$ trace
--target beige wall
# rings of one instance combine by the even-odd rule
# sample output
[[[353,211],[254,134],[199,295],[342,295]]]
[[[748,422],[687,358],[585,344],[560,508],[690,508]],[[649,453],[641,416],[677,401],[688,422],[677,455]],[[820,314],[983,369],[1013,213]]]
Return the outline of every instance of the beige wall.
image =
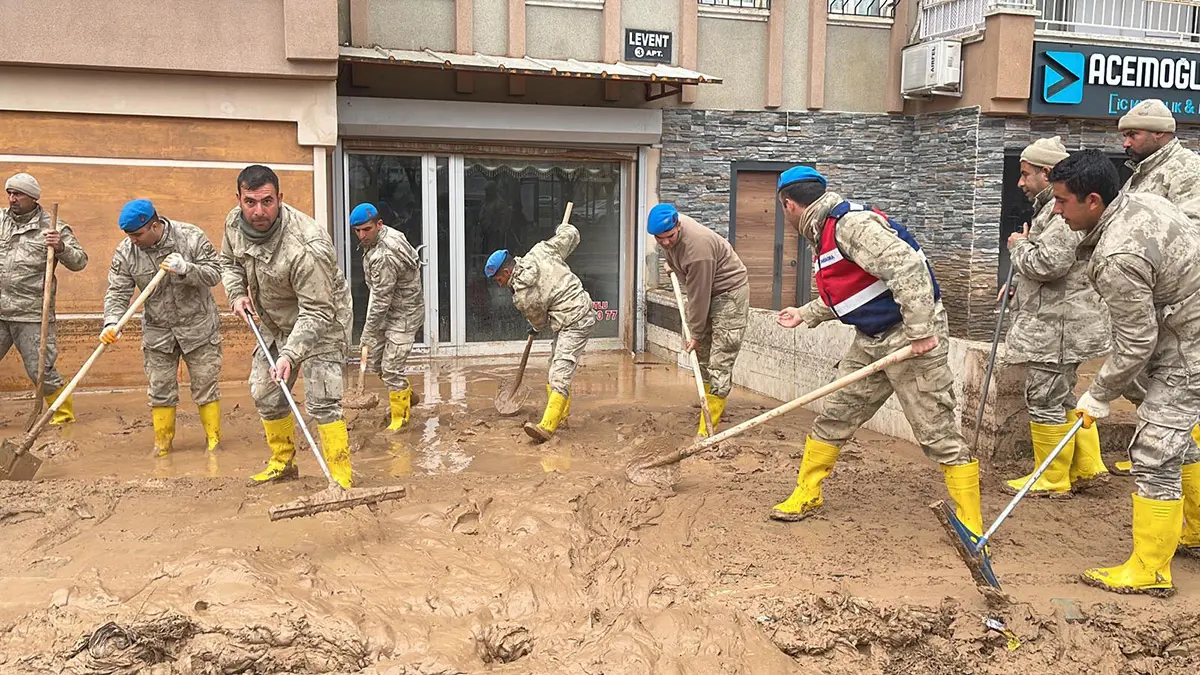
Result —
[[[40,0],[36,2],[9,1],[3,3],[3,18],[0,22],[0,64],[34,65],[179,72],[237,74],[257,76],[335,78],[337,66],[338,6],[326,0],[259,0],[253,3],[236,0],[160,0],[153,2],[113,2],[109,0]]]
[[[809,11],[801,4],[794,4],[789,6],[785,16],[783,52],[782,110],[804,110],[807,104],[807,87],[810,76],[809,57]]]
[[[624,29],[629,28],[652,30],[668,31],[673,33],[673,64],[679,64],[678,25],[680,5],[679,0],[623,0],[621,10],[621,22],[622,26],[619,38],[622,44],[621,54],[623,59]]]
[[[886,112],[890,26],[870,26],[829,24],[827,28],[827,41],[825,71],[825,104],[823,109],[829,111]]]
[[[534,6],[526,6],[526,28],[527,52],[529,56],[562,59],[572,58],[580,60],[597,61],[602,59],[602,39],[603,31],[602,12],[598,10]]]
[[[709,109],[762,109],[765,103],[767,51],[767,22],[700,17],[698,26],[697,46],[697,70],[724,78],[723,84],[699,87],[696,101],[691,107]]]
[[[427,48],[437,51],[453,52],[455,48],[455,0],[370,0],[368,13],[370,25],[368,45],[373,43],[393,49],[418,50]],[[361,44],[356,36],[354,41]]]
[[[507,53],[508,27],[508,0],[474,0],[473,4],[474,20],[473,49],[481,54],[502,55]]]

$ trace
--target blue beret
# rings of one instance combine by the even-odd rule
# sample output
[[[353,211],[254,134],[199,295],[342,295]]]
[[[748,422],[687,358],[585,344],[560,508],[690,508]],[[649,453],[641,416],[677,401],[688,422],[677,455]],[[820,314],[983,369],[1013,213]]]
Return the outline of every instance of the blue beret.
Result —
[[[152,202],[146,199],[136,199],[126,203],[121,210],[118,221],[120,229],[125,232],[133,232],[139,230],[156,217],[156,212]]]
[[[484,270],[485,276],[490,279],[494,276],[508,258],[509,253],[507,249],[501,249],[492,253],[487,260]]]
[[[824,176],[811,167],[805,166],[795,166],[784,171],[779,177],[777,185],[777,192],[785,187],[799,182],[808,181],[819,181],[823,186],[828,186]]]
[[[356,227],[378,218],[378,210],[371,203],[360,203],[352,211],[349,218],[349,223],[351,227]]]
[[[648,216],[648,232],[652,235],[660,235],[672,229],[678,225],[678,212],[676,208],[673,204],[665,203],[660,203],[651,209]]]

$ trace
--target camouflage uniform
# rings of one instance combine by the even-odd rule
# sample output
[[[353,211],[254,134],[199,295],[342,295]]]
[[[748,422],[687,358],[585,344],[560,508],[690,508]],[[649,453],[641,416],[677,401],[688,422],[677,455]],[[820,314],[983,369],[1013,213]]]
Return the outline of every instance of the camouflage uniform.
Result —
[[[361,343],[369,349],[370,365],[374,372],[381,372],[383,381],[390,390],[404,390],[410,386],[404,369],[413,347],[416,334],[423,324],[425,310],[419,257],[402,232],[384,226],[380,229],[375,244],[364,247],[364,271],[370,294]],[[378,350],[379,342],[384,342],[384,349]]]
[[[231,303],[239,298],[250,297],[258,314],[260,331],[275,358],[286,356],[292,364],[290,388],[301,371],[305,381],[305,409],[321,426],[342,419],[343,369],[352,326],[351,301],[348,286],[339,268],[329,233],[308,216],[286,204],[281,207],[279,229],[263,241],[255,241],[244,233],[240,206],[231,210],[227,216],[221,252],[222,279]],[[291,411],[278,385],[270,378],[269,365],[261,351],[256,348],[249,382],[256,407],[263,420],[285,419]]]
[[[941,464],[950,466],[970,463],[973,457],[958,428],[955,412],[954,377],[948,365],[949,332],[946,313],[941,302],[933,300],[933,287],[924,257],[899,238],[881,217],[869,211],[852,211],[838,221],[836,239],[840,251],[870,274],[886,282],[902,311],[903,321],[875,339],[856,330],[853,343],[838,365],[838,377],[845,376],[910,344],[914,340],[936,335],[940,341],[932,351],[909,359],[834,392],[825,398],[822,410],[813,425],[812,438],[839,448],[895,393],[926,456]],[[808,208],[801,222],[801,233],[816,247],[830,209],[844,199],[829,191]],[[810,328],[837,317],[819,297],[799,309],[803,320]]]
[[[554,334],[548,377],[550,388],[565,397],[570,397],[571,382],[596,321],[591,298],[576,275],[570,270],[565,261],[580,243],[579,231],[573,225],[564,224],[559,226],[552,238],[534,245],[526,255],[514,259],[515,264],[509,284],[513,294],[514,305],[536,330],[542,331],[549,327]]]
[[[1036,213],[1027,238],[1017,239],[1010,248],[1010,256],[1015,273],[1015,316],[1006,338],[1007,362],[1028,365],[1025,395],[1030,418],[1038,424],[1062,425],[1067,411],[1077,404],[1074,392],[1079,364],[1103,355],[1111,347],[1108,314],[1087,277],[1087,263],[1077,259],[1076,249],[1084,234],[1072,231],[1061,217],[1053,213],[1052,189],[1048,187],[1036,196],[1035,205]]]
[[[1183,212],[1158,195],[1122,193],[1108,206],[1096,227],[1083,240],[1080,252],[1092,255],[1088,274],[1111,312],[1114,347],[1088,391],[1099,402],[1109,402],[1124,394],[1143,370],[1149,378],[1145,399],[1138,408],[1139,424],[1129,449],[1139,496],[1154,500],[1177,500],[1181,498],[1181,465],[1200,461],[1200,453],[1189,432],[1200,416],[1200,265],[1200,234]]]
[[[143,250],[126,237],[117,245],[110,267],[104,305],[105,326],[116,324],[127,309],[136,289],[144,289],[159,271],[159,265],[172,253],[178,253],[193,266],[185,277],[168,273],[145,302],[142,321],[142,341],[144,365],[149,382],[148,396],[152,407],[176,407],[179,399],[177,372],[180,358],[187,364],[193,402],[200,406],[220,399],[219,380],[222,362],[220,323],[217,307],[211,291],[221,280],[221,270],[216,250],[202,230],[193,224],[163,219],[163,232],[158,244]]]
[[[749,284],[744,284],[734,290],[712,297],[709,307],[708,324],[711,328],[698,339],[696,350],[702,378],[710,387],[711,395],[724,398],[728,396],[733,386],[733,368],[741,347],[743,335],[748,322],[749,308]]]
[[[1164,197],[1181,209],[1193,223],[1200,224],[1200,156],[1184,146],[1175,138],[1141,162],[1126,161],[1126,165],[1134,171],[1123,188],[1124,193],[1149,193]]]
[[[6,354],[15,344],[30,380],[36,383],[46,263],[46,246],[43,233],[51,226],[51,215],[38,205],[32,212],[18,216],[11,213],[9,209],[0,209],[0,359]],[[52,284],[45,362],[43,394],[48,396],[65,386],[63,379],[56,369],[55,310],[57,281]],[[70,226],[60,220],[57,225],[64,247],[56,256],[59,265],[73,272],[81,271],[87,266],[88,256],[74,235]]]

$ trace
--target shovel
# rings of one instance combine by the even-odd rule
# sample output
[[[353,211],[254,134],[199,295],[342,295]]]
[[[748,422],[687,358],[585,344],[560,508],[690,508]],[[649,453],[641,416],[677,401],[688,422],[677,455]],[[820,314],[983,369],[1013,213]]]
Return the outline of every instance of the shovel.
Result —
[[[378,502],[400,498],[406,496],[406,488],[402,486],[391,486],[376,488],[344,488],[334,480],[324,459],[302,416],[286,382],[276,382],[292,410],[296,421],[329,482],[329,486],[322,491],[286,504],[271,507],[267,510],[271,521],[309,515],[363,505],[374,507]],[[269,366],[274,369],[276,364],[253,318],[248,313],[246,319]]]
[[[676,464],[682,460],[773,419],[826,396],[848,385],[915,356],[910,344],[879,360],[791,401],[696,443],[686,448],[646,462],[633,461],[626,469],[626,478],[636,485],[660,485],[664,483],[674,483],[678,478],[673,474],[660,478],[654,469]]]
[[[994,331],[985,377],[981,390],[979,407],[977,412],[972,449],[978,452],[978,442],[990,384],[994,369],[998,347],[1009,299],[1013,291],[1012,286],[1014,270],[1010,267],[1004,287],[1004,291],[997,321]]]
[[[43,461],[28,452],[53,415],[73,392],[79,383],[109,345],[101,342],[73,378],[64,388],[56,399],[18,443],[6,438],[0,446],[0,480],[28,480],[34,478]],[[116,331],[118,335],[136,312],[140,310],[147,299],[167,274],[165,270],[160,269],[124,313],[116,325]]]
[[[1084,425],[1085,419],[1081,413],[1077,420],[1052,451],[1029,477],[1026,482],[985,533],[975,543],[971,540],[973,536],[957,516],[955,507],[943,500],[930,505],[935,515],[949,534],[960,556],[969,569],[977,585],[993,588],[1000,591],[1000,583],[991,568],[990,559],[984,551],[986,545],[998,528],[1060,453]]]
[[[46,265],[45,269],[38,363],[37,370],[38,374],[34,389],[33,406],[25,427],[26,432],[30,431],[37,420],[42,409],[44,380],[47,348],[48,324],[56,261],[55,251],[52,247],[46,246]],[[52,209],[50,231],[57,231],[59,203],[54,203]]]
[[[343,406],[354,409],[373,409],[378,405],[379,401],[378,396],[374,393],[366,394],[364,390],[365,384],[364,380],[369,348],[365,345],[361,348],[360,369],[357,391],[343,399]]]
[[[694,376],[701,405],[702,415],[705,421],[707,429],[710,435],[716,432],[709,407],[707,397],[704,390],[704,386],[697,355],[695,350],[688,351],[691,368]],[[675,272],[671,270],[670,276],[681,321],[681,331],[685,343],[691,341],[691,336],[686,317],[686,307]]]
[[[536,333],[531,328],[528,332],[527,342],[514,380],[506,380],[502,383],[494,398],[494,406],[501,416],[512,416],[517,414],[529,396],[529,389],[521,390],[520,386],[534,339]]]

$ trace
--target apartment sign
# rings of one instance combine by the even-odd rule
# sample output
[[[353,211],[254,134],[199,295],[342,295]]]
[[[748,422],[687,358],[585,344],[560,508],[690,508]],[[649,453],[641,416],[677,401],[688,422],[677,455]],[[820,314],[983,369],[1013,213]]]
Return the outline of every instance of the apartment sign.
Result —
[[[625,29],[625,60],[670,64],[672,59],[672,32],[632,29]]]
[[[1143,99],[1155,98],[1163,100],[1177,121],[1200,123],[1200,53],[1035,41],[1029,113],[1037,115],[1118,119]]]

